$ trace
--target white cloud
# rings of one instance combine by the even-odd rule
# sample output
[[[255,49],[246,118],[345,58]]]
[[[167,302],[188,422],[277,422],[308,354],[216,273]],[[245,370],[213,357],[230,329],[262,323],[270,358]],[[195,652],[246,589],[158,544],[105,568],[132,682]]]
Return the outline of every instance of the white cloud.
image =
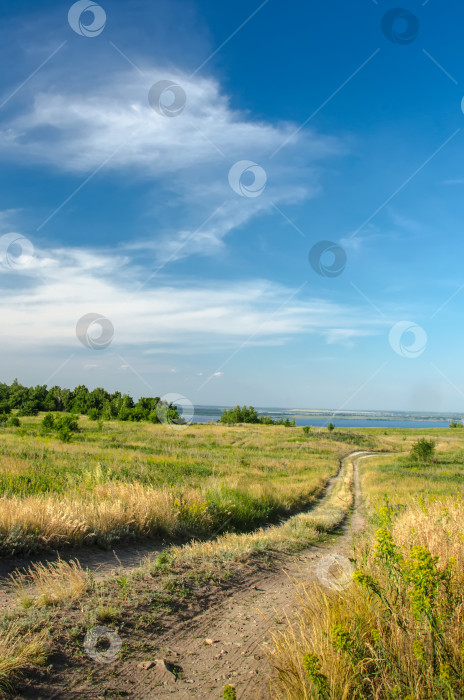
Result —
[[[67,172],[87,173],[109,159],[105,169],[119,170],[134,167],[141,175],[150,176],[183,171],[220,161],[228,162],[257,155],[267,158],[294,130],[294,124],[276,125],[251,119],[246,115],[231,108],[229,100],[221,91],[218,82],[211,78],[190,78],[183,74],[169,75],[148,67],[145,72],[153,77],[150,81],[131,72],[110,75],[106,84],[87,84],[80,92],[64,86],[59,90],[55,87],[32,93],[30,101],[24,101],[24,111],[18,113],[5,123],[1,133],[0,150],[5,154],[26,154],[28,160],[48,164]],[[153,82],[172,78],[184,88],[187,98],[186,107],[178,117],[165,117],[154,111],[148,102],[148,92]],[[340,151],[340,144],[337,139],[305,131],[296,142],[299,149],[304,148],[304,159],[314,162]]]
[[[2,326],[8,328],[8,336],[2,343],[11,350],[16,347],[79,348],[75,333],[76,321],[86,314],[95,312],[109,318],[115,330],[112,348],[136,347],[148,354],[156,354],[165,351],[172,353],[210,352],[215,348],[234,347],[245,340],[248,345],[277,345],[288,341],[297,334],[314,333],[327,336],[328,342],[343,342],[374,333],[380,322],[351,307],[316,298],[302,300],[291,296],[293,290],[266,280],[254,279],[225,284],[219,280],[198,282],[188,285],[178,280],[164,279],[157,287],[145,288],[136,283],[140,272],[129,260],[103,253],[98,254],[78,249],[37,251],[37,277],[30,267],[21,274],[1,268],[7,275],[2,278],[5,283],[14,275],[15,286],[3,289]],[[287,305],[282,303],[287,297],[291,299]],[[25,283],[18,288],[18,279]]]
[[[273,204],[302,202],[320,192],[320,167],[327,159],[345,153],[345,147],[338,138],[304,129],[273,158],[269,157],[295,131],[295,123],[271,124],[232,108],[216,79],[173,74],[144,66],[144,73],[153,77],[149,80],[134,72],[110,73],[105,83],[93,81],[93,72],[83,87],[68,86],[68,75],[57,77],[52,85],[39,89],[26,86],[24,98],[18,105],[17,111],[4,122],[0,131],[0,159],[12,160],[22,165],[38,164],[54,171],[70,173],[76,176],[75,185],[70,186],[69,194],[97,170],[99,179],[110,173],[124,181],[137,179],[144,187],[152,190],[146,202],[148,214],[155,201],[173,213],[168,228],[156,226],[156,241],[129,243],[133,251],[140,245],[153,249],[160,262],[181,258],[195,253],[214,254],[223,249],[223,238],[258,214],[273,211]],[[182,113],[172,118],[160,115],[148,103],[148,93],[153,82],[170,77],[182,86],[187,96],[186,107]],[[241,197],[229,186],[228,175],[231,167],[240,160],[250,160],[260,165],[266,172],[267,184],[261,196],[253,198]],[[53,215],[63,202],[57,199]]]

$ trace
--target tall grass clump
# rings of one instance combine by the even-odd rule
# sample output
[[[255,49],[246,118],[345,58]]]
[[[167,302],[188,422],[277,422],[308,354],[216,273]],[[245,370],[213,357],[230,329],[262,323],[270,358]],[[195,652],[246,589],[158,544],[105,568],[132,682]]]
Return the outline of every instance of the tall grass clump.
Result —
[[[18,623],[13,622],[0,637],[0,690],[2,694],[13,690],[14,684],[27,673],[31,666],[43,666],[46,662],[48,653],[47,632],[43,631],[38,633],[24,632]]]
[[[38,607],[54,605],[67,601],[79,599],[87,589],[90,583],[89,575],[82,568],[78,561],[67,562],[60,559],[56,562],[32,564],[25,572],[18,571],[10,575],[10,585],[23,607],[29,607],[34,604]]]

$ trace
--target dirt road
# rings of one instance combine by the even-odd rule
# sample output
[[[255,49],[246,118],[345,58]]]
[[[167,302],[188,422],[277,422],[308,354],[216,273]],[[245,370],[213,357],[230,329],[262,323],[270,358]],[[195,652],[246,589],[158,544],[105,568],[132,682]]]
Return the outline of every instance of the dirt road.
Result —
[[[287,614],[290,618],[295,605],[295,582],[309,583],[317,578],[317,565],[324,558],[335,554],[346,558],[351,555],[353,534],[361,531],[365,523],[362,506],[358,462],[374,453],[356,452],[344,459],[353,461],[355,498],[353,510],[336,539],[325,547],[313,546],[298,555],[288,556],[288,563],[282,568],[274,571],[264,570],[256,574],[227,598],[223,598],[196,618],[176,625],[156,640],[157,658],[168,661],[168,669],[158,660],[148,657],[144,663],[139,660],[123,660],[113,667],[113,678],[106,685],[106,693],[138,699],[175,697],[181,700],[194,697],[209,700],[221,698],[224,685],[229,683],[236,686],[238,700],[267,700],[270,696],[269,685],[271,669],[263,652],[263,646],[270,637],[270,630],[284,623]],[[62,698],[100,697],[84,683],[79,687],[58,694]],[[324,498],[329,498],[335,479]],[[336,479],[342,476],[343,468]],[[105,672],[101,669],[102,681]]]

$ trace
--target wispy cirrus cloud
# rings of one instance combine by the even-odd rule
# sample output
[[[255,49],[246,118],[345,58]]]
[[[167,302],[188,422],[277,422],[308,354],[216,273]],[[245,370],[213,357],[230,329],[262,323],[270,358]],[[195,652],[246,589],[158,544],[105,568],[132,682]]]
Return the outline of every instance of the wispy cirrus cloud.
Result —
[[[302,294],[282,305],[283,300],[292,296],[291,288],[262,279],[249,279],[224,285],[220,280],[200,281],[180,283],[164,275],[155,287],[141,289],[137,283],[142,272],[129,258],[105,252],[66,248],[36,251],[34,259],[22,272],[0,269],[24,280],[23,286],[8,287],[8,274],[0,275],[4,305],[2,321],[9,329],[5,345],[10,351],[25,345],[54,349],[76,347],[75,324],[80,317],[90,312],[98,312],[110,319],[115,329],[115,343],[120,347],[136,347],[147,354],[160,352],[183,353],[193,351],[208,353],[214,348],[232,348],[250,337],[250,345],[277,345],[289,342],[294,337],[308,332],[324,336],[329,343],[350,341],[379,332],[379,320],[366,316],[365,311],[319,298],[303,298]]]
[[[104,81],[85,81],[85,74],[79,83],[70,83],[66,75],[57,75],[52,84],[37,87],[22,99],[0,126],[0,160],[19,163],[23,166],[40,166],[55,173],[64,172],[74,176],[77,188],[95,174],[139,182],[145,193],[146,217],[155,203],[163,202],[164,212],[171,212],[169,224],[157,229],[156,241],[151,237],[142,243],[156,251],[161,262],[197,253],[210,254],[221,250],[226,235],[262,213],[275,212],[274,204],[305,202],[321,191],[320,176],[327,160],[345,153],[346,147],[340,139],[306,129],[273,160],[269,157],[296,127],[290,123],[270,123],[233,108],[230,100],[215,78],[190,77],[181,73],[166,73],[163,69],[144,66],[144,77],[135,72],[111,72]],[[172,79],[185,91],[186,101],[184,110],[177,117],[167,117],[151,108],[148,99],[150,86],[161,79]],[[265,172],[266,186],[258,197],[242,197],[232,190],[228,176],[234,162],[247,160],[257,163]],[[63,201],[58,201],[42,225],[62,211]],[[132,234],[130,245],[134,251],[140,243]],[[213,212],[218,212],[212,221],[208,219]]]

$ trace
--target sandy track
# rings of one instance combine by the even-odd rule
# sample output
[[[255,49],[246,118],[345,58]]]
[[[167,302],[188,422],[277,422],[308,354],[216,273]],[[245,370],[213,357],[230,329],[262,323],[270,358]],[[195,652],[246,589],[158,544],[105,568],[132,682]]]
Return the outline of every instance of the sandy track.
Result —
[[[150,668],[140,668],[141,659],[122,661],[114,667],[115,676],[109,682],[103,668],[97,675],[97,685],[106,693],[119,693],[123,696],[138,699],[175,697],[181,700],[194,697],[210,700],[222,697],[222,687],[229,682],[236,687],[238,700],[268,700],[270,696],[269,685],[271,670],[262,648],[270,637],[271,630],[284,623],[286,615],[291,618],[295,607],[295,583],[307,584],[316,579],[316,567],[321,558],[331,553],[349,557],[352,552],[352,535],[363,529],[365,521],[362,509],[360,482],[357,461],[375,454],[358,451],[347,456],[344,461],[353,460],[355,496],[352,512],[335,541],[325,547],[313,546],[298,555],[288,556],[286,565],[273,571],[265,570],[256,573],[228,597],[220,599],[216,604],[190,621],[176,624],[165,635],[149,638],[150,647],[156,648],[156,656],[146,656],[148,662],[164,658],[182,669],[182,678],[177,678],[158,663]],[[70,691],[58,690],[58,697],[67,698],[88,697],[99,698],[98,691],[84,683]],[[328,498],[333,487],[342,474],[342,469],[331,483],[324,498]]]

